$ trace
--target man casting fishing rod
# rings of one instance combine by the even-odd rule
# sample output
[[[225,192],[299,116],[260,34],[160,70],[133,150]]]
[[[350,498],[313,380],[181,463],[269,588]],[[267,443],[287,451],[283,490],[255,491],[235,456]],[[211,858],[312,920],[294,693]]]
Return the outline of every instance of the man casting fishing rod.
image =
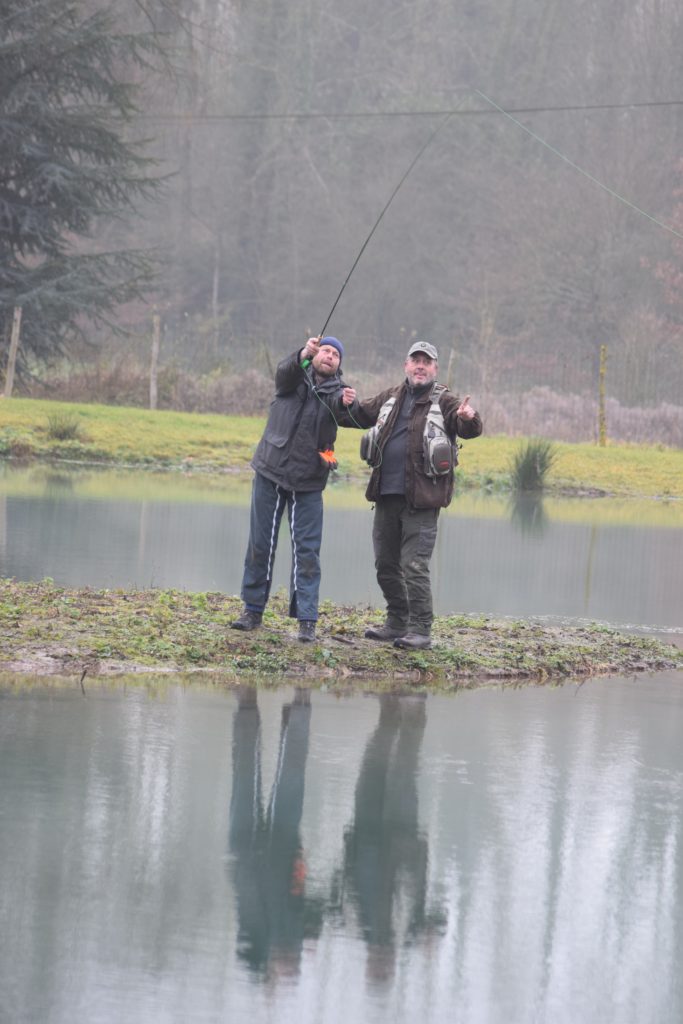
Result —
[[[292,545],[290,615],[299,619],[298,640],[308,642],[315,640],[320,578],[320,550],[322,531],[322,493],[334,461],[333,448],[338,426],[370,426],[383,420],[383,406],[390,393],[377,396],[357,408],[365,423],[354,415],[355,390],[345,387],[338,372],[343,354],[342,343],[324,334],[348,282],[391,203],[427,147],[452,116],[449,112],[420,148],[389,197],[352,264],[318,337],[309,339],[305,347],[282,362],[276,372],[276,391],[266,427],[251,465],[257,471],[253,482],[249,539],[242,582],[243,614],[231,624],[232,628],[249,631],[259,628],[270,591],[274,556],[281,517],[287,505]],[[430,647],[431,605],[428,562],[435,542],[438,508],[449,504],[453,488],[452,469],[424,498],[414,486],[414,478],[420,474],[406,457],[407,469],[401,473],[401,446],[406,444],[408,408],[417,403],[420,412],[434,408],[428,396],[412,392],[422,374],[435,383],[437,364],[436,348],[420,342],[434,366],[423,374],[411,360],[416,346],[409,352],[405,367],[411,394],[405,403],[405,390],[395,389],[399,399],[379,445],[380,457],[387,442],[392,441],[388,458],[390,474],[380,486],[379,464],[372,476],[366,496],[376,502],[374,534],[378,577],[388,603],[388,625],[373,639],[395,639],[399,646]],[[450,438],[477,436],[481,431],[481,421],[465,399],[454,413],[450,402],[445,403]],[[397,511],[399,502],[386,499],[400,499],[411,517],[398,529],[400,518],[388,513]],[[382,531],[392,529],[391,541],[381,542]],[[404,571],[400,563],[410,555],[411,561]]]
[[[320,580],[320,552],[323,516],[322,492],[326,485],[330,470],[336,466],[333,450],[338,424],[350,426],[352,422],[341,401],[342,390],[348,403],[355,399],[355,390],[344,387],[340,370],[344,349],[342,343],[332,336],[310,338],[304,347],[287,357],[278,365],[275,378],[275,393],[264,432],[255,452],[251,465],[255,472],[252,491],[249,539],[245,559],[241,593],[245,608],[240,617],[230,624],[233,629],[251,631],[261,627],[263,612],[269,598],[280,523],[286,506],[288,514],[292,551],[289,615],[299,620],[298,640],[311,643],[315,638]],[[336,416],[330,412],[331,401],[339,398],[339,408]]]
[[[453,495],[454,469],[457,459],[456,437],[474,438],[482,434],[482,419],[469,403],[469,394],[462,401],[437,382],[438,356],[435,346],[420,340],[410,347],[404,365],[405,381],[370,398],[359,402],[352,388],[343,391],[332,405],[347,409],[355,426],[372,428],[362,439],[361,454],[373,469],[366,492],[367,499],[374,503],[373,541],[377,579],[386,601],[386,621],[381,627],[368,629],[364,634],[369,639],[392,642],[397,647],[411,649],[430,648],[433,614],[429,564],[436,540],[439,510],[449,505]]]

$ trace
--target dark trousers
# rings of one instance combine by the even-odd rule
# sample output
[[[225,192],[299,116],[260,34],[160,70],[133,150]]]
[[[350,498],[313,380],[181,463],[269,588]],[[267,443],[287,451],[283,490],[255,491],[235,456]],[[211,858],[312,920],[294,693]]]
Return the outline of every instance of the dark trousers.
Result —
[[[379,498],[375,505],[373,535],[376,575],[387,605],[387,623],[393,628],[425,635],[430,635],[433,618],[433,610],[429,564],[436,541],[439,509],[411,509],[402,495],[391,495]]]
[[[320,549],[322,537],[323,512],[322,491],[301,492],[287,490],[256,473],[253,481],[250,520],[250,533],[244,567],[241,595],[246,607],[255,611],[262,611],[269,598],[280,525],[283,513],[287,509],[291,537],[292,561],[290,580],[290,615],[301,620],[317,620],[320,579]]]

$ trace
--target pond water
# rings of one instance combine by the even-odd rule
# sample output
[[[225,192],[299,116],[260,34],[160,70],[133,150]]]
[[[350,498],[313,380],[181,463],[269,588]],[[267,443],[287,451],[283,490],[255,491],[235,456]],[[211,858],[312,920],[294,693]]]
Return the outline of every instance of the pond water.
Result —
[[[322,690],[230,688],[179,679],[101,683],[0,679],[0,1020],[17,1024],[247,1022],[486,1024],[678,1024],[683,1018],[683,672],[601,680],[555,687],[492,687],[443,695],[333,695]],[[462,496],[443,518],[434,565],[436,611],[603,620],[682,643],[683,516],[677,506],[561,502],[522,507]],[[160,586],[238,593],[248,520],[248,486],[223,494],[196,482],[153,483],[151,477],[0,469],[0,575],[78,586]],[[322,597],[380,604],[372,567],[369,513],[362,499],[335,488],[326,498]],[[287,584],[286,534],[275,586]]]
[[[681,958],[683,951],[683,675],[670,673],[649,678],[609,679],[559,687],[490,688],[442,696],[399,695],[335,697],[324,692],[206,688],[180,682],[66,688],[29,683],[0,686],[0,903],[4,952],[0,961],[0,1017],[13,1024],[250,1022],[515,1024],[678,1024],[683,1017]]]
[[[433,585],[436,613],[480,612],[494,615],[580,617],[623,625],[678,631],[683,625],[683,504],[589,501],[511,506],[503,500],[461,497],[442,515],[433,563]],[[153,586],[239,594],[248,531],[249,481],[227,497],[207,483],[178,481],[172,499],[157,487],[150,473],[106,475],[0,468],[0,575],[31,581],[51,577],[60,585],[104,587]],[[382,604],[375,578],[371,540],[371,511],[361,492],[332,488],[326,494],[321,596],[342,603]],[[287,527],[283,524],[273,589],[288,586],[289,559]]]

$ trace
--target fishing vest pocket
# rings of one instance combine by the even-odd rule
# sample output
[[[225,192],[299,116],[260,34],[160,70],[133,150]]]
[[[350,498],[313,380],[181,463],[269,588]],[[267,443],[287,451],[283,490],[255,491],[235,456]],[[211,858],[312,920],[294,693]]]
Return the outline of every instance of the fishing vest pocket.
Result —
[[[451,440],[446,431],[442,412],[439,403],[439,397],[445,389],[442,385],[436,384],[432,390],[430,407],[427,416],[423,433],[424,472],[430,478],[449,475],[456,468],[458,461],[457,446]]]
[[[452,442],[446,431],[442,412],[439,403],[439,397],[446,389],[443,385],[435,384],[430,396],[431,400],[423,431],[423,452],[424,472],[427,477],[434,478],[452,473],[458,463],[457,445]],[[382,463],[382,449],[380,443],[381,432],[392,409],[396,402],[396,397],[392,396],[384,404],[380,410],[377,421],[374,426],[363,435],[360,445],[360,456],[371,468],[376,468]]]
[[[424,436],[424,472],[429,477],[435,477],[447,475],[453,471],[457,464],[457,450],[445,434],[430,437]]]
[[[376,423],[362,436],[360,444],[360,457],[372,468],[377,468],[381,463],[380,433],[396,401],[396,396],[391,396],[381,407]]]
[[[362,435],[360,446],[360,457],[370,466],[374,468],[379,464],[379,448],[377,434],[374,427]]]

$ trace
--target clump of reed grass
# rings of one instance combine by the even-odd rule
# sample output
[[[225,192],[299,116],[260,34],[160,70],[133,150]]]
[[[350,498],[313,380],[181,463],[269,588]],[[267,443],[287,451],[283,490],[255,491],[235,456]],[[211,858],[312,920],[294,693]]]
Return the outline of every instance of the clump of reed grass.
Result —
[[[518,492],[541,492],[544,488],[547,474],[557,459],[557,448],[551,441],[541,438],[530,438],[519,448],[512,458],[510,466],[510,476],[512,488]]]
[[[49,439],[58,441],[79,440],[83,439],[81,424],[79,420],[75,415],[68,413],[54,413],[47,416],[47,431]]]

